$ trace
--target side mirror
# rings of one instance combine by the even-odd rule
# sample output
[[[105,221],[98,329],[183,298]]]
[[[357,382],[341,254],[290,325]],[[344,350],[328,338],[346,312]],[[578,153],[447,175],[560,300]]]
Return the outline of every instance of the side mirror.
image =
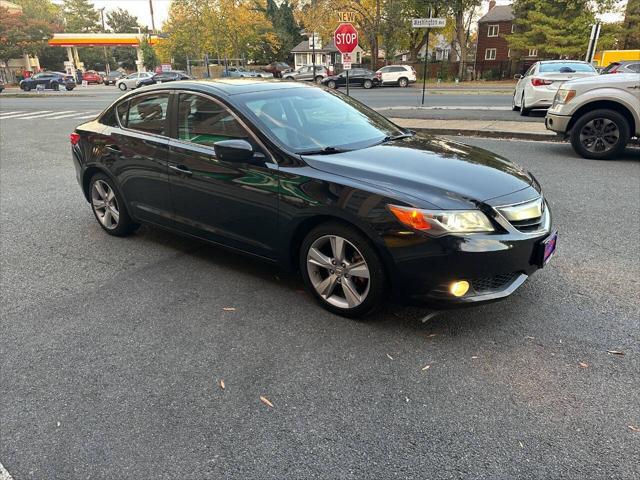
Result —
[[[513,78],[517,80],[521,79],[522,78],[524,77],[520,74],[515,74]]]
[[[224,140],[214,143],[214,149],[217,158],[223,161],[234,162],[249,162],[254,156],[253,148],[248,141],[240,139],[235,139],[231,140]]]

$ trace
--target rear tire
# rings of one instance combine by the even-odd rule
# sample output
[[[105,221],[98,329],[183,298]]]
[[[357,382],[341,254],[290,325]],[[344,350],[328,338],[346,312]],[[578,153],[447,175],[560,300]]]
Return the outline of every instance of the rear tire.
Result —
[[[51,85],[52,90],[57,91],[59,91],[59,84],[56,82],[52,82]]]
[[[403,77],[398,80],[398,85],[399,87],[404,88],[408,86],[408,82],[409,83],[407,78],[406,78]]]
[[[127,85],[123,82],[118,85],[118,88],[122,91],[126,91],[127,89]]]
[[[625,148],[630,138],[630,127],[625,117],[616,111],[605,109],[598,109],[585,114],[576,121],[571,130],[570,140],[575,152],[587,159],[605,160],[618,158]]]
[[[370,80],[365,80],[363,84],[363,86],[365,89],[369,89],[373,87],[373,82]]]
[[[302,243],[299,254],[299,266],[306,288],[326,310],[338,315],[353,318],[365,315],[373,311],[385,297],[386,289],[386,277],[383,264],[370,240],[353,226],[337,222],[327,222],[316,227],[309,232]]]
[[[31,90],[31,86],[29,85],[25,85],[24,84],[23,89],[25,92],[29,92]]]
[[[67,86],[64,88],[68,91],[71,91],[75,88],[72,86]]]
[[[516,105],[516,100],[515,102],[516,96],[516,92],[514,92],[514,94],[512,98],[512,111],[519,111],[520,109],[520,107]]]
[[[335,81],[332,80],[327,83],[328,87],[332,89],[336,89],[337,87],[337,85]]]
[[[97,173],[91,179],[89,188],[89,192],[91,207],[95,217],[102,229],[112,236],[125,236],[130,234],[138,228],[139,224],[133,222],[128,212],[123,198],[118,189],[116,188],[112,179],[103,173]]]
[[[524,91],[521,98],[520,115],[523,116],[529,116],[531,109],[526,108],[525,103]]]
[[[325,78],[321,76],[317,76],[315,79],[315,83],[319,85],[321,84],[323,79]]]

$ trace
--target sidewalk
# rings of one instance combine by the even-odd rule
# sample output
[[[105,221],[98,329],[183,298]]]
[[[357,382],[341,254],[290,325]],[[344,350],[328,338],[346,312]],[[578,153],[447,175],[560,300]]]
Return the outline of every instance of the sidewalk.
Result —
[[[483,120],[456,120],[422,119],[390,118],[393,122],[403,127],[424,133],[446,135],[478,136],[500,138],[509,138],[529,140],[561,141],[561,137],[546,129],[544,123],[530,122]]]

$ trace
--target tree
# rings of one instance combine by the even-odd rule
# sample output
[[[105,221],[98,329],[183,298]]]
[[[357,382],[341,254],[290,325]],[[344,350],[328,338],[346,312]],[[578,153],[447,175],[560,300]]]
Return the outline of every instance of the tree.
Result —
[[[288,0],[282,1],[279,5],[273,0],[267,0],[266,5],[265,14],[267,18],[273,26],[273,33],[279,42],[279,47],[273,52],[269,61],[274,60],[284,60],[288,58],[292,49],[303,39],[300,33],[300,28],[295,20],[293,7]],[[266,46],[274,45],[273,38]]]
[[[583,57],[587,49],[591,28],[596,20],[596,13],[604,13],[611,8],[610,0],[604,0],[599,3],[588,0],[515,0],[513,7],[515,18],[516,32],[506,37],[510,47],[515,54],[532,49],[536,49],[545,55],[560,58],[578,58]]]
[[[25,54],[36,55],[42,50],[51,34],[51,25],[45,21],[28,17],[23,13],[11,13],[5,8],[0,7],[0,60],[6,63],[13,58],[20,57]]]
[[[137,16],[130,14],[128,11],[118,7],[117,9],[107,12],[106,17],[106,23],[111,30],[116,33],[137,33],[140,27]]]
[[[159,65],[159,60],[157,56],[155,51],[146,38],[144,38],[140,44],[140,47],[142,51],[143,60],[143,64],[147,69],[152,70]]]
[[[621,45],[621,49],[640,49],[640,0],[628,0],[625,12],[625,17],[623,23],[623,29]]]
[[[481,0],[453,0],[449,5],[449,12],[454,20],[455,43],[460,59],[458,67],[458,77],[461,81],[464,77],[464,63],[467,57],[467,50],[471,33],[471,25],[478,7],[482,4]]]
[[[65,22],[65,30],[69,32],[76,33],[80,32],[85,33],[95,32],[99,30],[99,13],[88,0],[64,0],[63,7],[63,14]]]

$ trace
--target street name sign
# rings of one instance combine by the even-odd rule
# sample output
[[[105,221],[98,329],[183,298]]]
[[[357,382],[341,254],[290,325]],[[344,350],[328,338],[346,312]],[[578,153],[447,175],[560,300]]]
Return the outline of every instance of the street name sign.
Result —
[[[446,26],[446,18],[413,18],[412,21],[412,28],[442,28]]]
[[[353,52],[358,45],[358,33],[351,23],[341,23],[334,32],[334,38],[335,46],[341,54]]]

